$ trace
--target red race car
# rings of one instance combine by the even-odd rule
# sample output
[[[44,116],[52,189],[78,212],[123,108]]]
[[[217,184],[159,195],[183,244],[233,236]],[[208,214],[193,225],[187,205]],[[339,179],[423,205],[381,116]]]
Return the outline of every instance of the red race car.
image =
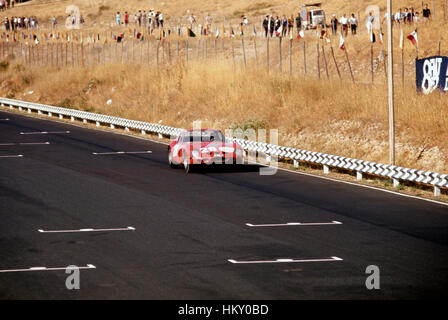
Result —
[[[171,141],[168,148],[168,157],[169,165],[173,168],[183,166],[187,173],[191,171],[192,166],[204,164],[243,164],[244,158],[244,152],[240,145],[234,142],[227,142],[225,137],[220,130],[210,129],[199,129],[197,130],[187,130],[182,132],[175,140]]]

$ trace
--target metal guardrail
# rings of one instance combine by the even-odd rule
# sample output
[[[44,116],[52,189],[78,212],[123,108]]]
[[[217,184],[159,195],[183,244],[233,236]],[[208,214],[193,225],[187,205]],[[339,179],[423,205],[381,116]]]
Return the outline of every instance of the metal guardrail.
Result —
[[[330,167],[356,172],[357,179],[361,180],[364,174],[373,175],[393,180],[394,187],[398,187],[400,182],[409,182],[434,187],[434,196],[440,196],[441,188],[448,188],[448,174],[441,174],[436,172],[413,169],[350,158],[299,149],[280,146],[262,142],[258,142],[244,139],[232,138],[232,140],[240,144],[243,149],[248,152],[255,152],[267,155],[269,160],[272,156],[282,159],[294,161],[294,166],[298,167],[299,162],[304,162],[314,164],[322,165],[325,175],[329,172]],[[59,118],[70,117],[72,121],[79,119],[85,122],[90,121],[95,122],[98,127],[102,124],[107,124],[112,128],[121,127],[127,130],[133,129],[139,131],[143,134],[150,133],[159,135],[159,137],[166,136],[177,136],[183,129],[157,124],[121,118],[72,109],[52,106],[17,100],[4,98],[0,98],[0,105],[12,109],[16,108],[30,113],[35,110],[40,114],[45,113],[49,116],[57,115]]]

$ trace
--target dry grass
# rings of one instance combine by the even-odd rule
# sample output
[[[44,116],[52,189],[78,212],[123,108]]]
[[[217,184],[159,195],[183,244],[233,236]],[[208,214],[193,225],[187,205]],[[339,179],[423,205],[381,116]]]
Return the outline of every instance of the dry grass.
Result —
[[[22,66],[13,60],[1,64],[0,83],[0,95],[59,105],[135,119],[189,128],[194,120],[202,120],[204,126],[225,129],[235,127],[280,128],[280,144],[316,151],[388,163],[388,129],[387,98],[383,70],[376,71],[376,85],[351,84],[343,53],[336,49],[336,58],[341,65],[344,81],[337,80],[332,62],[327,55],[332,77],[328,82],[321,68],[322,81],[303,78],[299,50],[296,46],[293,78],[286,72],[276,72],[278,58],[272,54],[271,73],[267,74],[264,67],[254,67],[251,60],[247,69],[241,68],[241,51],[236,43],[237,65],[228,59],[190,62],[188,69],[182,62],[162,67],[113,64],[102,66],[78,68],[49,68]],[[399,80],[396,90],[397,165],[448,173],[448,96],[437,93],[425,96],[416,93],[414,85],[414,48],[406,41],[406,83],[402,87]],[[129,0],[125,2],[116,0],[100,1],[54,1],[51,6],[41,4],[36,0],[8,12],[8,14],[35,14],[46,19],[53,15],[64,16],[67,4],[80,4],[81,10],[91,17],[87,27],[109,20],[115,10],[161,9],[166,13],[165,17],[178,17],[186,14],[188,8],[197,15],[209,13],[231,17],[237,11],[257,14],[274,11],[279,14],[295,12],[297,1],[269,1],[269,9],[264,1],[193,1],[181,0],[164,2]],[[370,49],[364,32],[359,37],[347,37],[346,42],[358,81],[368,82],[369,58]],[[419,27],[420,55],[425,56],[437,53],[438,41],[442,40],[442,54],[447,54],[445,25],[439,21]],[[353,2],[335,0],[323,2],[327,13],[362,12],[367,5],[384,3],[378,0]],[[311,56],[318,41],[310,32],[306,38]],[[395,1],[396,6],[420,5],[419,1]],[[316,75],[316,61],[310,57],[308,73]],[[395,53],[396,73],[399,78],[400,57],[398,49]],[[259,43],[260,56],[263,61],[263,44]],[[284,71],[287,66],[287,50],[285,46]],[[337,47],[338,39],[333,38],[332,46]],[[375,44],[375,58],[380,48]],[[398,42],[399,34],[396,30],[394,37]],[[405,35],[413,28],[407,26]],[[23,95],[29,91],[35,91],[30,95]],[[112,98],[111,106],[105,103]]]
[[[280,131],[280,144],[311,150],[381,162],[388,162],[387,96],[383,85],[369,86],[331,81],[304,80],[298,77],[288,78],[278,74],[269,74],[251,66],[247,69],[233,68],[233,64],[227,60],[209,65],[193,61],[187,69],[182,63],[166,67],[154,68],[119,65],[100,66],[80,69],[26,68],[11,65],[0,77],[0,94],[56,105],[61,105],[124,117],[182,127],[191,127],[194,120],[202,120],[204,126],[225,129],[238,126],[276,128]],[[447,96],[438,93],[427,96],[418,95],[412,87],[399,87],[396,96],[397,139],[397,161],[399,165],[443,172],[448,172],[448,121]],[[28,91],[35,91],[30,95],[22,96]],[[111,106],[105,103],[112,98]]]

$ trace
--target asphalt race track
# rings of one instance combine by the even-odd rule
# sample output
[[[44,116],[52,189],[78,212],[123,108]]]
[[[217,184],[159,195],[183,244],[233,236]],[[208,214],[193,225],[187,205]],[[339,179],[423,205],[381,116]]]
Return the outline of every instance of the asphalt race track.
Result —
[[[391,299],[446,298],[448,281],[448,206],[371,189],[283,171],[273,176],[260,176],[257,166],[249,165],[233,169],[209,169],[186,175],[182,169],[175,170],[168,167],[166,145],[132,137],[4,112],[0,113],[0,131],[0,299]],[[70,265],[96,267],[80,270],[80,290],[68,290],[65,285],[68,274],[62,269]],[[368,265],[377,265],[380,270],[380,290],[368,290],[365,285]],[[135,152],[152,151],[143,153],[109,154],[116,151]],[[59,270],[38,270],[31,267],[63,268]],[[257,226],[261,224],[280,224],[275,226]],[[77,231],[87,229],[79,232],[46,232],[51,231]],[[303,225],[285,224],[300,221]]]

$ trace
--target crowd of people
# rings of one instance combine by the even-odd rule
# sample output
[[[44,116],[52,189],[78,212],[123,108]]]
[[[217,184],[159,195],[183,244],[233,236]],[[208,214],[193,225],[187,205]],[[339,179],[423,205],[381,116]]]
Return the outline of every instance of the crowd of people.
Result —
[[[39,25],[38,24],[38,20],[36,16],[24,17],[19,17],[11,17],[10,18],[6,17],[4,21],[4,26],[6,31],[12,31],[22,29],[20,30],[27,29],[38,29]]]
[[[15,2],[17,1],[13,0],[0,0],[0,11],[4,11],[10,8],[14,8]],[[21,2],[21,0],[20,1],[17,2]]]
[[[136,26],[143,27],[148,27],[151,29],[160,28],[164,28],[164,18],[163,13],[159,11],[155,11],[154,9],[150,9],[148,12],[140,10],[133,14],[129,13],[126,11],[123,13],[118,11],[115,15],[115,21],[116,25],[123,25],[128,26],[131,22]]]

